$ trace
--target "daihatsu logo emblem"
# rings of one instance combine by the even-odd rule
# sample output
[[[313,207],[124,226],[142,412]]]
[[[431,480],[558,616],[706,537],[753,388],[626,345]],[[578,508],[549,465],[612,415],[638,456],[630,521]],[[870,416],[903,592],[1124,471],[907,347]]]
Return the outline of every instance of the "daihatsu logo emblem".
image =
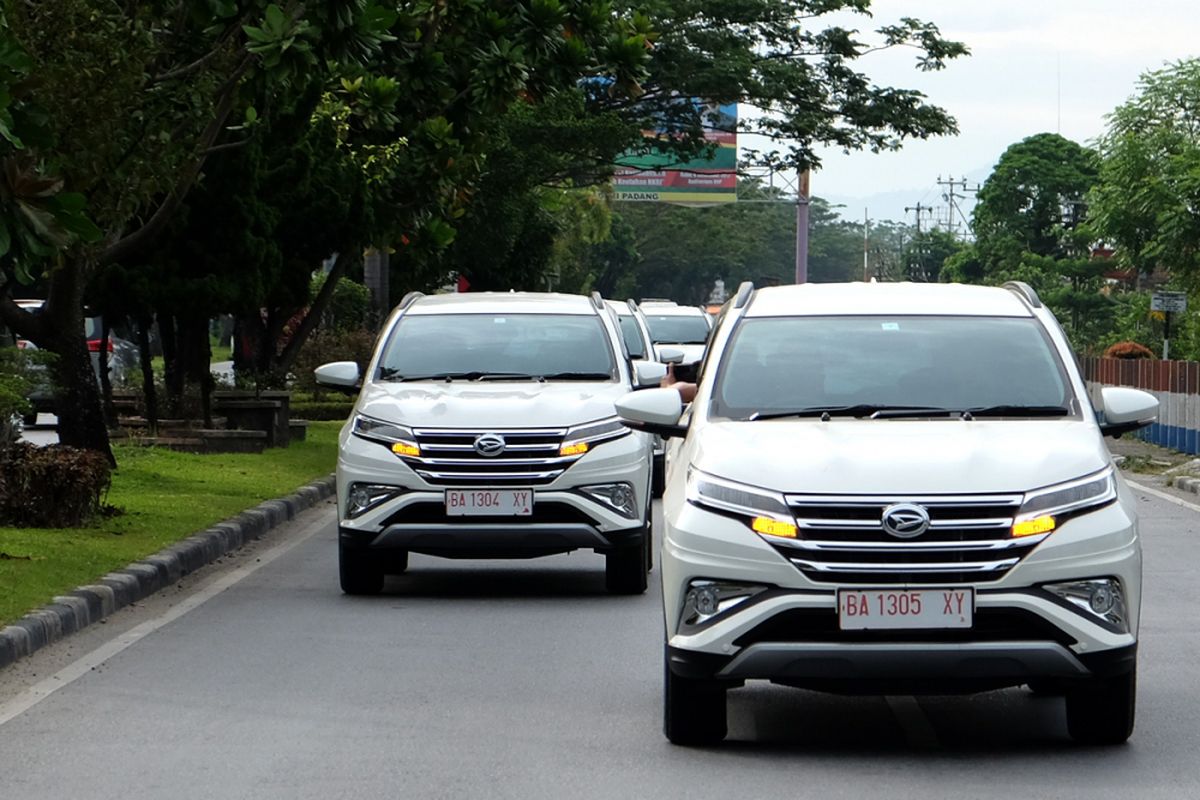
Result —
[[[476,452],[483,457],[494,457],[499,455],[504,452],[506,445],[505,439],[500,435],[493,433],[486,433],[477,437],[474,441],[473,445]]]
[[[930,519],[927,511],[924,507],[911,503],[898,503],[886,507],[882,514],[882,526],[887,533],[895,537],[905,539],[918,537],[929,529]]]

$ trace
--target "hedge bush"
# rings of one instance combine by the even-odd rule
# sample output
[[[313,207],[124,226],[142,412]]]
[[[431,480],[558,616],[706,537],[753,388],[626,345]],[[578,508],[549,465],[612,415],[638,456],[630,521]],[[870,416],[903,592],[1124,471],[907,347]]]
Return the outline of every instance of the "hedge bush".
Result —
[[[353,406],[353,400],[348,399],[344,401],[292,401],[290,408],[290,414],[293,419],[303,419],[313,421],[336,421],[345,420],[349,415]]]
[[[111,467],[106,458],[98,452],[60,445],[38,447],[26,442],[18,442],[8,451],[0,465],[0,524],[21,527],[54,528],[86,526],[101,510],[103,499],[110,487]]]

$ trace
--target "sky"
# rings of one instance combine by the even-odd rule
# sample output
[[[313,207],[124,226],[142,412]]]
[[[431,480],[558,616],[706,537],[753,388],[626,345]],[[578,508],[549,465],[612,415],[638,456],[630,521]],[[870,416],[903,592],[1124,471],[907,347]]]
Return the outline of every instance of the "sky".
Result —
[[[857,16],[839,22],[865,32],[908,15],[937,24],[944,37],[965,42],[972,54],[952,61],[941,72],[923,73],[915,68],[914,50],[902,48],[863,57],[856,64],[879,85],[916,89],[957,118],[959,135],[907,143],[900,152],[881,154],[822,151],[822,169],[812,177],[812,194],[843,204],[842,215],[861,220],[865,210],[872,219],[914,220],[904,209],[919,203],[941,207],[940,215],[948,213],[937,178],[965,178],[973,184],[984,181],[1007,146],[1040,132],[1057,132],[1084,145],[1104,132],[1106,115],[1137,92],[1139,76],[1172,61],[1200,55],[1200,2],[1193,0],[873,0],[873,19]]]

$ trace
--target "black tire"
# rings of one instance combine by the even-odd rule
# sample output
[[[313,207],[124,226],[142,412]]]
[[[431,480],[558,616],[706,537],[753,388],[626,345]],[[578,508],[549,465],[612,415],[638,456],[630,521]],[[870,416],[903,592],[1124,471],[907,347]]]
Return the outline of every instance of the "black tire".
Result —
[[[407,571],[409,554],[407,550],[391,550],[387,552],[386,567],[386,574],[399,575]]]
[[[1136,670],[1126,674],[1109,678],[1094,678],[1084,684],[1070,687],[1066,693],[1066,711],[1068,731],[1072,739],[1080,743],[1095,745],[1115,745],[1125,743],[1134,729],[1136,702]]]
[[[1066,690],[1062,683],[1049,679],[1035,679],[1028,682],[1027,685],[1032,694],[1039,697],[1044,697],[1063,696]]]
[[[651,496],[656,499],[662,498],[665,490],[665,455],[661,456],[653,456],[652,461],[651,486]]]
[[[348,548],[339,541],[339,567],[340,585],[343,592],[350,595],[377,595],[382,591],[385,575],[384,567],[379,555],[367,550]]]
[[[653,570],[654,562],[654,545],[653,530],[652,509],[648,507],[646,512],[643,544],[645,556],[645,567],[647,574]]]
[[[726,686],[716,681],[685,678],[674,674],[668,664],[664,662],[664,734],[672,744],[690,746],[712,745],[721,742],[727,734],[727,721]]]
[[[623,547],[609,551],[606,555],[605,581],[607,591],[612,594],[643,594],[648,587],[646,541],[644,537],[641,546]]]

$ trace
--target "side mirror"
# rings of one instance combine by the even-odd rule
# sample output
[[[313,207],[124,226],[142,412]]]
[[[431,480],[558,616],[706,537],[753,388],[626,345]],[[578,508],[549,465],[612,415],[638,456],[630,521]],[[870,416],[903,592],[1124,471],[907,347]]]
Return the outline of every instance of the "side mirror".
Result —
[[[667,374],[666,365],[658,362],[642,360],[633,360],[634,382],[634,389],[658,387]]]
[[[658,388],[633,392],[625,395],[615,402],[615,408],[623,424],[633,429],[659,435],[664,438],[681,437],[686,435],[687,426],[678,424],[683,411],[683,403],[679,392],[673,388]]]
[[[678,365],[683,363],[685,356],[685,352],[677,348],[665,347],[658,348],[658,360],[664,364],[674,364]]]
[[[1123,387],[1104,387],[1101,391],[1103,422],[1100,427],[1103,435],[1115,438],[1154,423],[1158,419],[1159,402],[1153,395],[1140,390]]]
[[[348,394],[355,394],[360,388],[359,384],[360,376],[357,363],[352,361],[331,362],[320,366],[314,370],[316,384]]]

